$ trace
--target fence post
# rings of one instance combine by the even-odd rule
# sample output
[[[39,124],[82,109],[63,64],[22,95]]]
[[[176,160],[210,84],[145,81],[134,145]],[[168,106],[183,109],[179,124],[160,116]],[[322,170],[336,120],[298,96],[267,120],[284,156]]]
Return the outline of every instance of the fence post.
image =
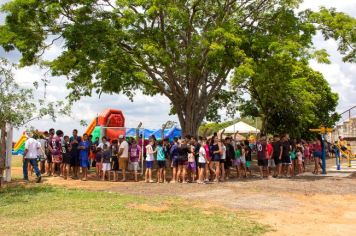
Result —
[[[5,176],[5,180],[6,182],[10,182],[11,180],[11,175],[12,149],[13,132],[13,128],[12,125],[8,124],[7,127],[6,145],[6,159],[5,166],[6,164]]]

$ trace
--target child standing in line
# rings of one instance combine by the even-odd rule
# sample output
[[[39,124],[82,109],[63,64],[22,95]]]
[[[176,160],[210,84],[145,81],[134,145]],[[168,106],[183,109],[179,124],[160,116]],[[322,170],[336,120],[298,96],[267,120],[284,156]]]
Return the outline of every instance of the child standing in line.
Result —
[[[251,165],[252,157],[252,150],[250,146],[250,144],[248,140],[245,140],[244,151],[245,151],[244,155],[245,153],[246,165],[246,172],[249,172],[249,177],[253,176],[252,175]],[[247,174],[245,174],[245,177],[247,177]]]
[[[161,139],[158,143],[157,148],[157,157],[158,171],[157,176],[158,174],[158,183],[166,183],[166,158],[165,153],[163,147],[163,143]]]
[[[71,156],[70,154],[71,150],[71,145],[69,141],[69,137],[68,136],[64,136],[64,145],[62,146],[63,162],[62,160],[63,170],[63,176],[65,180],[68,178],[70,170]]]
[[[298,167],[298,174],[301,174],[303,171],[303,154],[301,144],[297,144],[296,150],[296,154]]]
[[[98,148],[97,149],[95,154],[96,170],[96,176],[99,180],[101,176],[102,166],[102,159],[103,151],[100,147]]]
[[[205,184],[204,180],[204,176],[206,164],[209,164],[209,161],[206,154],[207,154],[205,147],[206,143],[206,141],[207,140],[203,139],[199,150],[198,167],[198,171],[199,171],[198,175],[199,177],[197,183],[200,184]]]
[[[272,157],[273,151],[273,145],[272,147],[273,140],[272,138],[268,139],[267,146],[267,151],[268,167],[267,166],[269,175],[273,174],[272,173],[272,169],[275,169],[276,167],[276,166],[273,156]]]
[[[111,171],[111,164],[110,160],[112,153],[107,144],[105,144],[104,143],[101,157],[102,169],[102,181],[106,180],[105,179],[106,173],[110,174],[109,173],[110,169]]]
[[[239,168],[241,164],[241,162],[242,148],[240,144],[239,143],[236,147],[235,153],[234,166],[236,167],[237,177],[238,178],[240,177]]]
[[[196,171],[195,154],[194,156],[195,151],[195,147],[192,145],[190,148],[190,153],[188,153],[188,161],[187,168],[191,175],[191,182],[195,182],[196,175]]]
[[[141,155],[141,148],[137,143],[136,139],[132,139],[131,141],[131,145],[129,148],[130,162],[132,166],[134,172],[134,176],[135,182],[138,182],[138,173],[139,163]]]
[[[112,170],[114,175],[113,180],[114,182],[118,181],[119,162],[118,156],[119,147],[118,140],[113,140],[111,146],[110,154],[111,156],[111,170]],[[109,142],[108,142],[104,140],[103,144],[105,144],[109,145]]]
[[[146,147],[146,151],[147,155],[146,160],[146,164],[145,181],[147,183],[151,183],[155,182],[152,180],[152,169],[154,161],[154,154],[158,151],[153,149],[154,143],[155,142],[153,138],[151,138],[149,143]]]
[[[220,181],[225,181],[226,177],[225,169],[226,161],[226,147],[225,140],[220,140],[222,149],[222,152],[220,160],[220,164],[221,172],[220,172],[221,174]]]
[[[296,171],[295,172],[296,165],[297,167],[296,152],[296,148],[293,144],[292,146],[292,150],[290,154],[290,157],[292,161],[291,170],[292,168],[291,172],[291,176],[294,176]]]

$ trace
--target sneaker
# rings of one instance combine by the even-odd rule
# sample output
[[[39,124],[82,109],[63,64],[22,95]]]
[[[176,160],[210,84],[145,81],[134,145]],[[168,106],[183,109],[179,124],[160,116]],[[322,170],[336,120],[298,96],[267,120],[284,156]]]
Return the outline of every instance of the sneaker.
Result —
[[[41,182],[41,178],[43,177],[39,176],[36,181],[36,183],[40,183]]]

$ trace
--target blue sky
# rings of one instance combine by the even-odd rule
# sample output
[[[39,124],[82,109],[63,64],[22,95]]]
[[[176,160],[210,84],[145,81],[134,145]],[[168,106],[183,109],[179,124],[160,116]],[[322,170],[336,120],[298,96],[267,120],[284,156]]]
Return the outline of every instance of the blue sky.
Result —
[[[52,127],[64,130],[65,133],[71,133],[71,129],[78,128],[81,134],[86,128],[79,125],[79,120],[85,120],[89,123],[96,115],[106,108],[122,109],[126,118],[126,127],[135,127],[142,120],[143,126],[149,128],[158,128],[168,120],[178,121],[177,116],[169,116],[169,100],[162,96],[149,97],[138,93],[134,98],[134,102],[121,95],[102,95],[100,98],[96,95],[83,98],[73,106],[73,113],[72,117],[59,117],[55,123],[48,119],[42,119],[28,124],[42,130],[46,130]],[[314,39],[315,46],[318,48],[325,48],[331,56],[332,63],[328,65],[318,64],[311,60],[312,67],[321,72],[328,81],[334,92],[338,93],[340,98],[339,105],[336,111],[341,112],[354,105],[356,100],[356,65],[343,63],[340,56],[337,51],[337,46],[336,42],[332,40],[324,41],[321,35],[317,35]],[[58,100],[63,100],[68,93],[65,84],[65,78],[54,78],[47,74],[37,66],[32,66],[19,69],[14,72],[16,80],[24,87],[32,86],[32,83],[45,77],[51,81],[47,89],[47,98],[53,101]],[[356,18],[356,0],[305,0],[300,9],[310,8],[316,11],[319,6],[333,7],[340,11],[346,12]],[[60,54],[63,42],[60,42],[49,49],[44,56],[47,60],[55,57]],[[5,53],[0,47],[0,57],[4,57],[16,62],[20,56],[18,52]],[[27,128],[22,126],[19,130],[15,130],[14,137],[17,138]],[[36,92],[36,96],[43,97],[45,87],[41,86]],[[3,22],[4,15],[0,15],[0,23]],[[0,0],[0,4],[8,1]]]

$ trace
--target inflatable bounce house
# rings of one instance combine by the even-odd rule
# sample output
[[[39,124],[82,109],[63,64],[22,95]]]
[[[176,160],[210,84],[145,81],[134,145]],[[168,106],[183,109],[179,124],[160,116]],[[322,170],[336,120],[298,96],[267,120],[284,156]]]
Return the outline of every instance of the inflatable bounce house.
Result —
[[[13,155],[23,155],[25,150],[25,143],[27,139],[26,133],[24,131],[23,133],[19,139],[18,139],[16,143],[13,144],[12,156]],[[36,130],[33,132],[38,135],[43,135],[44,132]]]
[[[111,109],[107,109],[100,113],[98,117],[94,118],[86,130],[85,133],[93,136],[93,142],[96,138],[100,138],[99,139],[104,136],[112,140],[118,139],[119,135],[124,135],[126,134],[125,123],[125,118],[121,110]]]
[[[21,137],[19,139],[14,145],[13,148],[12,155],[23,155],[25,150],[25,143],[27,139],[26,135],[25,134],[24,132]]]
[[[97,137],[100,139],[104,136],[112,141],[118,139],[119,135],[124,135],[127,137],[136,137],[136,128],[125,128],[125,118],[121,110],[111,109],[105,109],[98,117],[94,118],[86,130],[85,133],[93,136],[91,141],[95,141]],[[149,139],[149,137],[154,136],[159,141],[162,137],[162,129],[145,129],[141,128],[139,131],[139,135],[145,139]],[[164,130],[164,138],[167,138],[172,141],[174,137],[180,137],[182,133],[180,129],[176,127],[172,127],[172,128]]]

